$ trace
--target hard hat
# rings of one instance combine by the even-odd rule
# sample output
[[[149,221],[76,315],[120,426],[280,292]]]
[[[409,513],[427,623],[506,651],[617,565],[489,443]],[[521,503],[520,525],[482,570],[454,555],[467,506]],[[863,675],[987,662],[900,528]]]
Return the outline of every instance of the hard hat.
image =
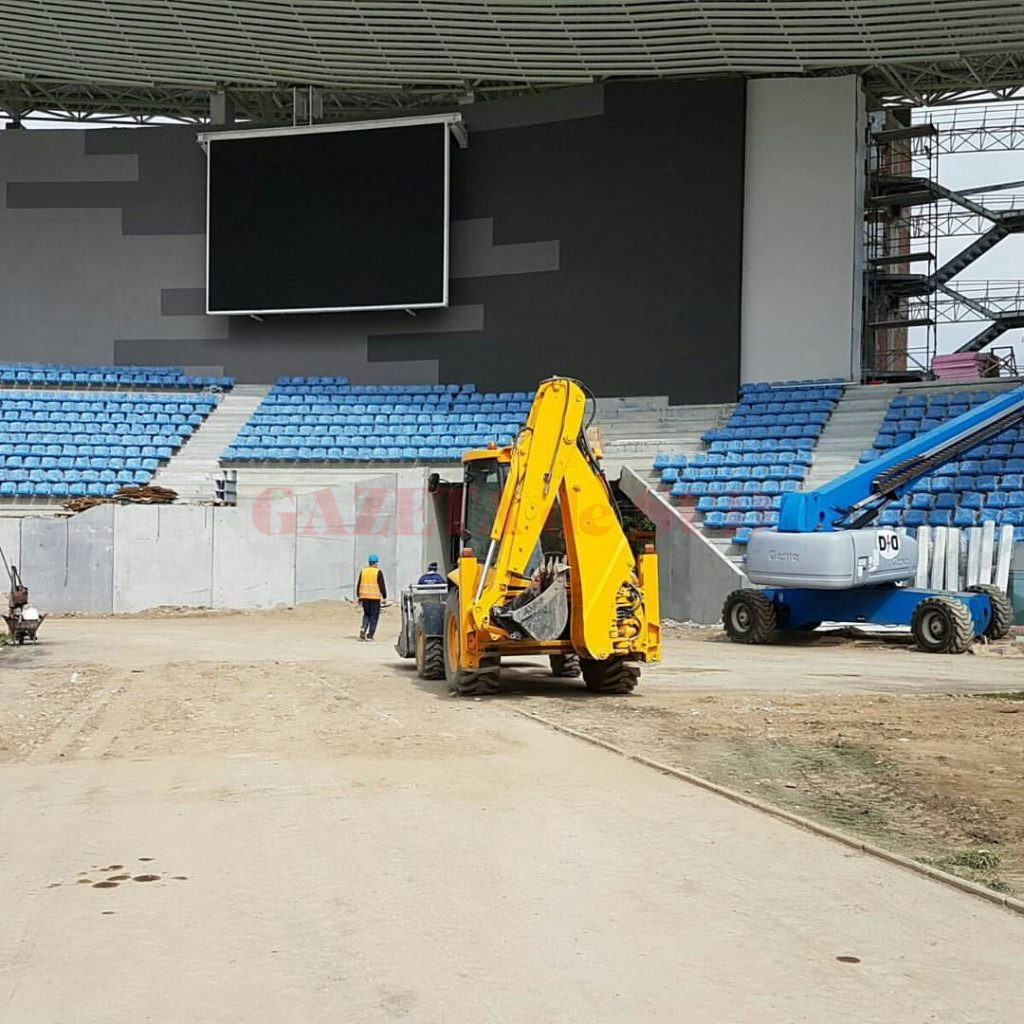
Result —
[[[437,571],[438,567],[438,563],[435,561],[430,563],[429,563],[427,567],[429,571]]]
[[[368,557],[369,564],[376,564],[380,561],[377,555],[372,552]]]

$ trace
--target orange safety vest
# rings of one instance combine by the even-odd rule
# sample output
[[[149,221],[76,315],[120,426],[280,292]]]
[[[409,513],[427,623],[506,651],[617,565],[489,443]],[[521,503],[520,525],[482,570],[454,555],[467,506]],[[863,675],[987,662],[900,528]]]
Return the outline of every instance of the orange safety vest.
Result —
[[[359,600],[381,600],[382,596],[378,580],[379,568],[375,566],[367,566],[361,570],[359,579],[357,596]]]

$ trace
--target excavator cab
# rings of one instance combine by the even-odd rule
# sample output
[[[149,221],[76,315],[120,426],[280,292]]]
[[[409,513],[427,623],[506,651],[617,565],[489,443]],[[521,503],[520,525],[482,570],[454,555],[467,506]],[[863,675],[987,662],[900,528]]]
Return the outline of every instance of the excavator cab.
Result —
[[[497,691],[500,660],[504,656],[547,655],[555,676],[582,676],[589,689],[604,693],[625,693],[636,687],[640,662],[660,660],[660,621],[656,556],[652,548],[635,559],[624,534],[612,492],[588,441],[584,425],[586,395],[577,381],[554,377],[540,385],[528,419],[512,445],[469,451],[464,457],[461,533],[463,547],[456,567],[451,573],[443,642],[445,677],[454,690],[463,694],[489,694]]]

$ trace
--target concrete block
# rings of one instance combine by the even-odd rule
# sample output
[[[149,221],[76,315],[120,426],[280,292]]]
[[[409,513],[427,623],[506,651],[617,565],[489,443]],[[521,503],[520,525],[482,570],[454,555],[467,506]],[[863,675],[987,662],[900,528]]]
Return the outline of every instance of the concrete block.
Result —
[[[183,505],[153,506],[127,505],[114,507],[115,546],[113,556],[113,609],[115,613],[133,612],[165,606],[212,607],[212,574],[213,516],[217,510],[210,507]]]
[[[21,554],[21,543],[20,539],[22,518],[13,517],[0,518],[0,547],[8,563],[20,566]],[[6,578],[0,575],[0,591],[6,586]],[[4,568],[0,563],[0,574]]]
[[[297,497],[295,580],[295,604],[321,600],[353,599],[354,594],[355,567],[354,560],[354,482],[342,482],[326,490]]]
[[[251,502],[232,508],[216,508],[214,516],[212,602],[214,607],[227,609],[269,607],[294,604],[295,597],[296,529],[270,534],[261,530]]]
[[[114,506],[102,505],[68,518],[25,518],[21,527],[21,569],[33,602],[43,612],[79,611],[104,614],[112,612],[114,531]]]

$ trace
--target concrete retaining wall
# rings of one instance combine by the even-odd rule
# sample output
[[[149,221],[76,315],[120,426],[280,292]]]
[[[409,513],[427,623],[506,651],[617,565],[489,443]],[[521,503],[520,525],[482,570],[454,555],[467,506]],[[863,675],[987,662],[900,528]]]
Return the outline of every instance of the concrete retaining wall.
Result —
[[[353,598],[356,572],[371,551],[379,556],[392,595],[422,572],[426,532],[437,528],[428,509],[422,470],[403,469],[350,480],[316,493],[295,495],[283,489],[237,507],[102,505],[68,518],[0,519],[0,543],[9,561],[21,567],[34,605],[47,612],[129,613],[162,606],[254,608]]]
[[[662,615],[677,621],[710,624],[720,621],[722,605],[727,594],[735,589],[750,586],[749,582],[737,566],[706,540],[696,527],[684,519],[665,497],[649,487],[644,479],[628,467],[623,469],[619,485],[630,500],[656,524],[661,607]]]

